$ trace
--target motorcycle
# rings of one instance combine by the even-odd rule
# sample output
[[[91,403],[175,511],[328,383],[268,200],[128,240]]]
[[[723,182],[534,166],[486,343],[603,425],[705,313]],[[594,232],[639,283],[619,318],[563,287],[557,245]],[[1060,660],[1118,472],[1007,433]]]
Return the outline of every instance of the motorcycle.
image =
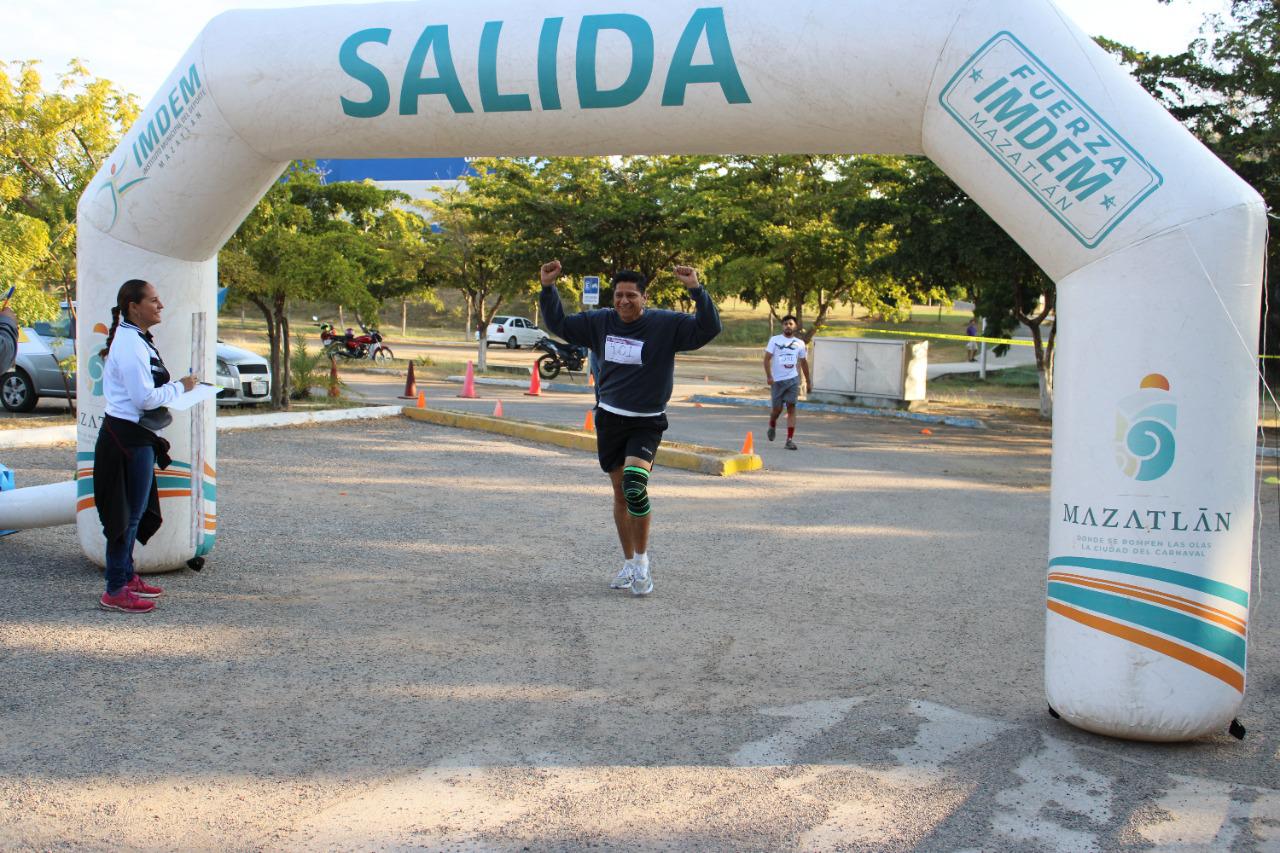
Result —
[[[339,334],[331,323],[317,323],[320,329],[321,344],[325,355],[330,358],[369,359],[379,364],[384,364],[394,358],[392,350],[383,342],[383,338],[376,328],[361,327],[364,334],[356,336],[351,328],[347,328],[344,334]],[[313,320],[319,319],[313,316]]]
[[[540,378],[550,380],[558,376],[562,370],[581,372],[587,359],[588,351],[586,347],[572,345],[544,337],[534,344],[533,348],[545,352],[535,361]]]

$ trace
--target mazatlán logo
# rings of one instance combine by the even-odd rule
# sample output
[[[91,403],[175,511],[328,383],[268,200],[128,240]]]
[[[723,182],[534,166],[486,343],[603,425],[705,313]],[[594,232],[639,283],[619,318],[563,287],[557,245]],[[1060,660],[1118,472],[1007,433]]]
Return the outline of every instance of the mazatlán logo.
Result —
[[[105,368],[104,359],[98,354],[98,348],[95,347],[88,361],[88,371],[92,386],[92,395],[98,397],[103,396],[103,379]],[[101,323],[96,323],[92,331],[103,336],[102,344],[105,345],[106,338],[109,333],[108,327]]]
[[[1010,32],[1002,32],[993,37],[956,72],[940,95],[941,106],[1050,214],[1086,248],[1096,248],[1112,230],[1163,184],[1163,177],[1120,134]]]
[[[1176,449],[1175,435],[1177,415],[1176,399],[1170,395],[1170,382],[1162,375],[1153,373],[1142,379],[1138,392],[1122,400],[1117,411],[1115,445],[1117,462],[1125,476],[1140,481],[1153,481],[1165,475],[1174,464]]]

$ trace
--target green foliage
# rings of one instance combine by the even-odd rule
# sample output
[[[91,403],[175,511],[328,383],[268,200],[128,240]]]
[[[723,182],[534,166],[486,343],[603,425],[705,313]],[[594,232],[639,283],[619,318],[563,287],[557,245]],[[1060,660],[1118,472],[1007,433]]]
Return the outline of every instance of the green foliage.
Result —
[[[267,192],[219,254],[220,282],[231,289],[230,298],[254,303],[266,318],[273,373],[273,402],[283,407],[291,396],[293,366],[285,355],[291,351],[288,306],[296,300],[327,300],[353,308],[361,321],[376,322],[378,309],[385,298],[430,290],[421,281],[420,271],[427,261],[426,222],[421,216],[394,207],[408,199],[402,192],[383,190],[367,182],[325,184],[312,163],[297,162]]]
[[[878,167],[876,159],[790,155],[742,157],[702,161],[693,182],[697,204],[689,204],[694,244],[710,259],[717,279],[751,305],[767,304],[774,315],[796,314],[809,337],[822,328],[830,311],[840,303],[858,302],[876,309],[900,304],[907,293],[877,271],[875,262],[892,248],[892,236],[885,222],[864,216],[868,202],[874,198],[875,185],[869,178]]]
[[[18,289],[12,304],[24,323],[56,317],[58,299],[72,294],[75,283],[75,212],[79,198],[140,110],[134,97],[118,90],[110,81],[92,77],[83,64],[74,60],[58,78],[55,90],[46,92],[37,61],[0,64],[0,285],[16,284]]]
[[[292,388],[289,397],[294,400],[302,400],[312,398],[311,390],[313,386],[321,384],[325,381],[321,365],[328,362],[322,350],[318,350],[314,353],[309,351],[303,338],[299,336],[294,345],[290,360],[290,370],[292,377]]]
[[[1269,218],[1270,246],[1280,245],[1280,142],[1280,5],[1273,0],[1233,0],[1229,14],[1212,18],[1206,34],[1192,43],[1185,52],[1172,56],[1151,56],[1108,40],[1099,41],[1131,67],[1135,77],[1220,158],[1263,196],[1271,213]],[[1270,353],[1280,352],[1280,256],[1272,247],[1267,260],[1270,313],[1265,320]],[[1278,369],[1274,361],[1267,366]]]

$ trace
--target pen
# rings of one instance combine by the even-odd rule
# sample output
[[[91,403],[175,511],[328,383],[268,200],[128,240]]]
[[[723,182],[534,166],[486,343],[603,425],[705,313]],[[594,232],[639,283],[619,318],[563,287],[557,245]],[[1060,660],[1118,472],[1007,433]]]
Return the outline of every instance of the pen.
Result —
[[[1,303],[0,301],[0,310],[7,308],[9,302],[15,291],[16,285],[11,285],[5,294]]]

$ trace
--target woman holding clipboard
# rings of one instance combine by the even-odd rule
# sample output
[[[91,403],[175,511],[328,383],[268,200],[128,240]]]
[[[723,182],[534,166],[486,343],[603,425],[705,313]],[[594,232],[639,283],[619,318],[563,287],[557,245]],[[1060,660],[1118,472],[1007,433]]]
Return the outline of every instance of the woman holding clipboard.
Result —
[[[169,467],[169,442],[156,433],[173,419],[165,407],[199,383],[193,374],[172,382],[149,331],[160,322],[163,305],[153,284],[135,278],[124,283],[119,290],[106,345],[101,354],[105,362],[103,380],[106,412],[95,447],[94,472],[94,499],[106,539],[106,591],[99,600],[100,609],[138,614],[152,610],[163,589],[146,583],[134,572],[133,551],[135,541],[145,544],[163,523],[154,475],[155,467]]]

